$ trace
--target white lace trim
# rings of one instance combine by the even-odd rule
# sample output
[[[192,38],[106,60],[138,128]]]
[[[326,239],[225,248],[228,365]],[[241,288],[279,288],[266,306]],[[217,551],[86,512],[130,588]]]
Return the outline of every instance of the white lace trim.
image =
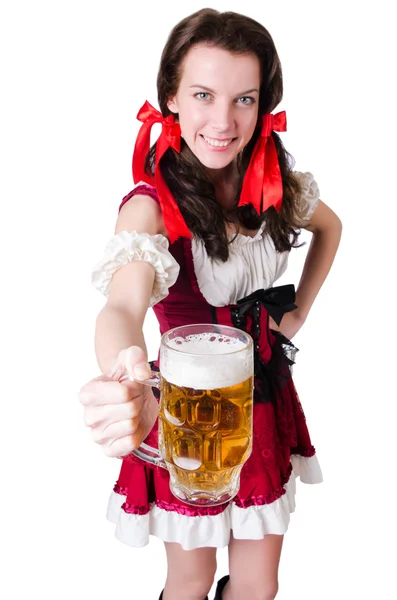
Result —
[[[112,492],[109,500],[107,519],[116,525],[116,537],[121,541],[134,547],[143,547],[149,543],[149,536],[153,535],[164,541],[179,543],[185,551],[201,547],[212,547],[223,548],[229,544],[231,529],[236,539],[247,539],[258,540],[269,534],[283,535],[287,531],[291,514],[295,509],[296,478],[300,476],[301,482],[314,484],[322,481],[321,469],[316,456],[307,458],[293,455],[291,459],[293,470],[289,480],[285,487],[286,493],[271,504],[241,508],[230,502],[225,511],[217,515],[192,517],[161,509],[153,505],[147,515],[127,514],[121,507],[125,500],[125,496]]]
[[[169,243],[166,237],[161,234],[151,235],[134,231],[122,231],[112,237],[106,246],[102,260],[94,266],[92,274],[92,283],[103,295],[108,296],[113,275],[121,267],[133,261],[144,261],[149,263],[154,267],[156,274],[150,305],[152,306],[167,296],[169,288],[176,282],[180,268],[168,249]]]
[[[302,186],[302,192],[297,203],[299,214],[302,226],[309,222],[318,204],[320,196],[320,193],[318,185],[311,172],[304,172],[294,171],[294,174]]]

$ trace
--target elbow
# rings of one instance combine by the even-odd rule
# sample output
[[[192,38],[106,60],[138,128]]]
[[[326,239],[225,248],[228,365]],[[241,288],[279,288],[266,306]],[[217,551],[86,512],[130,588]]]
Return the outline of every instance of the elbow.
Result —
[[[340,239],[342,235],[343,225],[341,220],[336,214],[335,216],[336,220],[335,224],[335,228],[339,236],[339,240]]]
[[[341,219],[334,213],[332,211],[327,220],[327,223],[320,227],[318,231],[321,233],[327,233],[339,238],[341,237],[343,225]]]
[[[333,215],[335,222],[335,226],[341,231],[342,231],[343,225],[341,220],[337,214],[335,213],[333,213]]]

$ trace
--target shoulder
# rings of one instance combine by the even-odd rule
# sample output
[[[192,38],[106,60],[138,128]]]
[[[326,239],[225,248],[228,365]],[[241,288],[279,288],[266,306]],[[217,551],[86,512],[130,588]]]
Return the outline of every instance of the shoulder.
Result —
[[[122,201],[119,207],[119,212],[123,206],[132,198],[138,196],[143,196],[152,198],[159,205],[159,200],[156,188],[151,185],[141,181],[134,185],[132,189],[127,195],[123,197]]]
[[[331,228],[339,230],[342,225],[340,219],[328,205],[320,199],[320,194],[319,187],[312,173],[308,172],[299,172],[294,171],[293,174],[298,180],[300,184],[301,192],[297,200],[297,207],[299,211],[299,216],[301,220],[299,226],[312,232],[319,231],[324,231]]]
[[[310,220],[320,201],[320,192],[318,184],[311,172],[292,171],[293,178],[299,183],[300,191],[295,198],[295,204],[297,212],[297,226],[304,227]]]
[[[119,208],[119,213],[115,229],[115,233],[124,230],[129,231],[133,230],[151,235],[161,234],[167,237],[167,232],[164,223],[156,188],[147,184],[140,182],[123,198]]]
[[[309,198],[311,197],[315,198],[319,197],[319,186],[312,173],[307,171],[305,172],[297,171],[293,171],[293,175],[295,179],[299,182],[301,189],[301,196],[305,198]]]

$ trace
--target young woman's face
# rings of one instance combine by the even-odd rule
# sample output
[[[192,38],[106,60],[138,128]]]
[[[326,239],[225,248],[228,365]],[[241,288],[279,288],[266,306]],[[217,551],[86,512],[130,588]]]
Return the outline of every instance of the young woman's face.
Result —
[[[174,113],[178,113],[183,138],[193,152],[203,165],[209,169],[222,169],[231,163],[251,139],[258,119],[258,107],[260,83],[260,64],[258,58],[252,54],[237,55],[216,47],[198,45],[190,49],[182,65],[182,74],[178,92],[168,103],[168,108]]]

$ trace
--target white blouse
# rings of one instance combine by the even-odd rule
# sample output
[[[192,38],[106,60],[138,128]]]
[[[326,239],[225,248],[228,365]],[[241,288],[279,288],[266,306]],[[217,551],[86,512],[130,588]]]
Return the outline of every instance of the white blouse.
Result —
[[[203,240],[196,238],[192,238],[192,251],[195,272],[199,288],[204,297],[211,305],[219,307],[234,304],[240,299],[259,289],[272,287],[285,271],[287,267],[289,252],[277,253],[271,236],[264,231],[267,224],[263,223],[260,229],[254,237],[237,234],[229,246],[229,257],[226,263],[214,261],[208,257]],[[92,284],[107,297],[109,293],[112,278],[115,272],[124,265],[135,260],[143,260],[152,264],[156,272],[155,281],[150,306],[152,306],[167,296],[169,288],[176,282],[179,272],[179,265],[168,250],[169,242],[163,235],[139,234],[135,231],[121,231],[111,239],[105,249],[105,256],[93,269]],[[303,173],[295,171],[294,175],[298,178],[302,186],[302,193],[299,199],[298,208],[302,226],[308,223],[318,203],[320,194],[318,186],[312,174],[308,172]]]

